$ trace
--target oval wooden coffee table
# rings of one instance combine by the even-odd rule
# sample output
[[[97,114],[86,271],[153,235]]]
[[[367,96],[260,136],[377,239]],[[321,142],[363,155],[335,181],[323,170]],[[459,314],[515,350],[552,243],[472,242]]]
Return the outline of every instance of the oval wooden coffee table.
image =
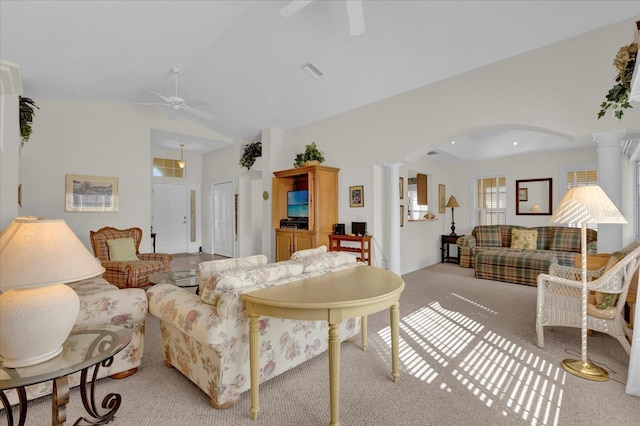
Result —
[[[399,332],[399,299],[405,285],[401,277],[392,272],[371,266],[361,266],[243,294],[241,298],[245,301],[249,320],[251,395],[251,416],[256,421],[259,410],[259,315],[281,318],[300,320],[324,320],[329,322],[329,349],[330,411],[330,425],[339,425],[339,402],[340,326],[343,319],[362,315],[362,346],[366,351],[366,316],[390,307],[390,315],[392,367],[391,374],[395,383],[399,376],[398,344]]]

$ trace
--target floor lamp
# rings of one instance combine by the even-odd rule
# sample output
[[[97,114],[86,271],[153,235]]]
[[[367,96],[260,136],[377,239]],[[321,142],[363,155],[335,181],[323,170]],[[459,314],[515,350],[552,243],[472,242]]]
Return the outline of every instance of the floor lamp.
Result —
[[[608,381],[608,375],[607,371],[587,360],[587,244],[586,231],[588,223],[627,223],[623,216],[601,188],[595,185],[570,188],[560,202],[552,217],[550,222],[581,225],[581,280],[582,284],[581,313],[581,360],[567,359],[562,361],[563,368],[568,372],[582,378],[597,381]]]

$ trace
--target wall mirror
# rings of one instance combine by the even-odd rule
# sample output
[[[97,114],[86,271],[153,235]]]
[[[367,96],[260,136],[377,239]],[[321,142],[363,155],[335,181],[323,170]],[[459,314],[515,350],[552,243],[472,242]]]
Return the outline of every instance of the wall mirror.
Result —
[[[541,179],[536,179],[516,180],[516,215],[552,215],[552,178],[543,178]]]

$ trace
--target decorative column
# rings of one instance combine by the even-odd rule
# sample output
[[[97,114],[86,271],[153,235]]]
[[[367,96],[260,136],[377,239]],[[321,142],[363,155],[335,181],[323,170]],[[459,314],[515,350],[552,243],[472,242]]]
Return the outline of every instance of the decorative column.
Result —
[[[387,225],[388,235],[388,246],[387,251],[389,254],[389,270],[401,276],[401,250],[400,227],[399,180],[399,170],[403,163],[388,163],[384,165],[388,172],[387,174],[388,178],[387,182],[389,198],[386,204],[388,209],[387,214],[388,221]]]
[[[598,184],[605,192],[618,209],[622,212],[621,179],[621,144],[626,133],[625,129],[616,131],[602,132],[593,134],[593,139],[597,144],[597,160]],[[598,243],[597,241],[598,252],[605,253],[611,253],[622,248],[623,244],[622,235],[622,226],[618,224],[598,224]]]

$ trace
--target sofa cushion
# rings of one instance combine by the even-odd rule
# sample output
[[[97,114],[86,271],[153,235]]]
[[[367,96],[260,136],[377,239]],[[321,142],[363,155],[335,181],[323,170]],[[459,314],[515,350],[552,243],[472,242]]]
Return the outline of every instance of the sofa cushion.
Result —
[[[527,249],[532,250],[537,248],[537,238],[538,232],[535,230],[531,230],[513,229],[512,232],[511,244],[511,248],[520,249]]]
[[[493,247],[501,247],[501,238],[499,230],[497,226],[479,226],[475,228],[475,235],[476,241],[478,246]]]
[[[296,252],[292,254],[291,259],[292,260],[298,260],[302,258],[319,254],[326,253],[327,251],[327,247],[326,245],[322,245],[322,246],[315,248],[296,251]]]
[[[268,260],[265,254],[261,254],[242,258],[235,258],[223,259],[201,262],[198,266],[198,281],[199,291],[202,292],[203,288],[215,272],[236,269],[242,269],[246,270],[266,264]]]
[[[296,260],[296,262],[304,267],[304,272],[305,274],[318,271],[332,269],[345,264],[357,263],[357,257],[352,254],[340,252],[329,252],[325,253],[309,256]]]
[[[201,300],[212,305],[216,305],[220,296],[228,291],[263,283],[271,283],[289,277],[302,275],[304,269],[303,265],[288,262],[271,264],[251,269],[247,269],[241,268],[217,272],[211,277],[200,293]]]
[[[549,250],[553,251],[576,252],[581,253],[581,232],[579,228],[558,228],[554,233],[553,239],[549,248]]]
[[[119,238],[107,240],[107,244],[109,248],[109,259],[112,261],[136,261],[140,260],[136,255],[136,250],[133,238]]]
[[[597,309],[603,310],[607,310],[611,309],[616,302],[618,298],[618,294],[614,294],[596,291],[594,295],[595,300],[594,304]],[[617,264],[621,260],[624,258],[624,253],[616,250],[610,257],[605,266],[603,274],[605,273]]]

